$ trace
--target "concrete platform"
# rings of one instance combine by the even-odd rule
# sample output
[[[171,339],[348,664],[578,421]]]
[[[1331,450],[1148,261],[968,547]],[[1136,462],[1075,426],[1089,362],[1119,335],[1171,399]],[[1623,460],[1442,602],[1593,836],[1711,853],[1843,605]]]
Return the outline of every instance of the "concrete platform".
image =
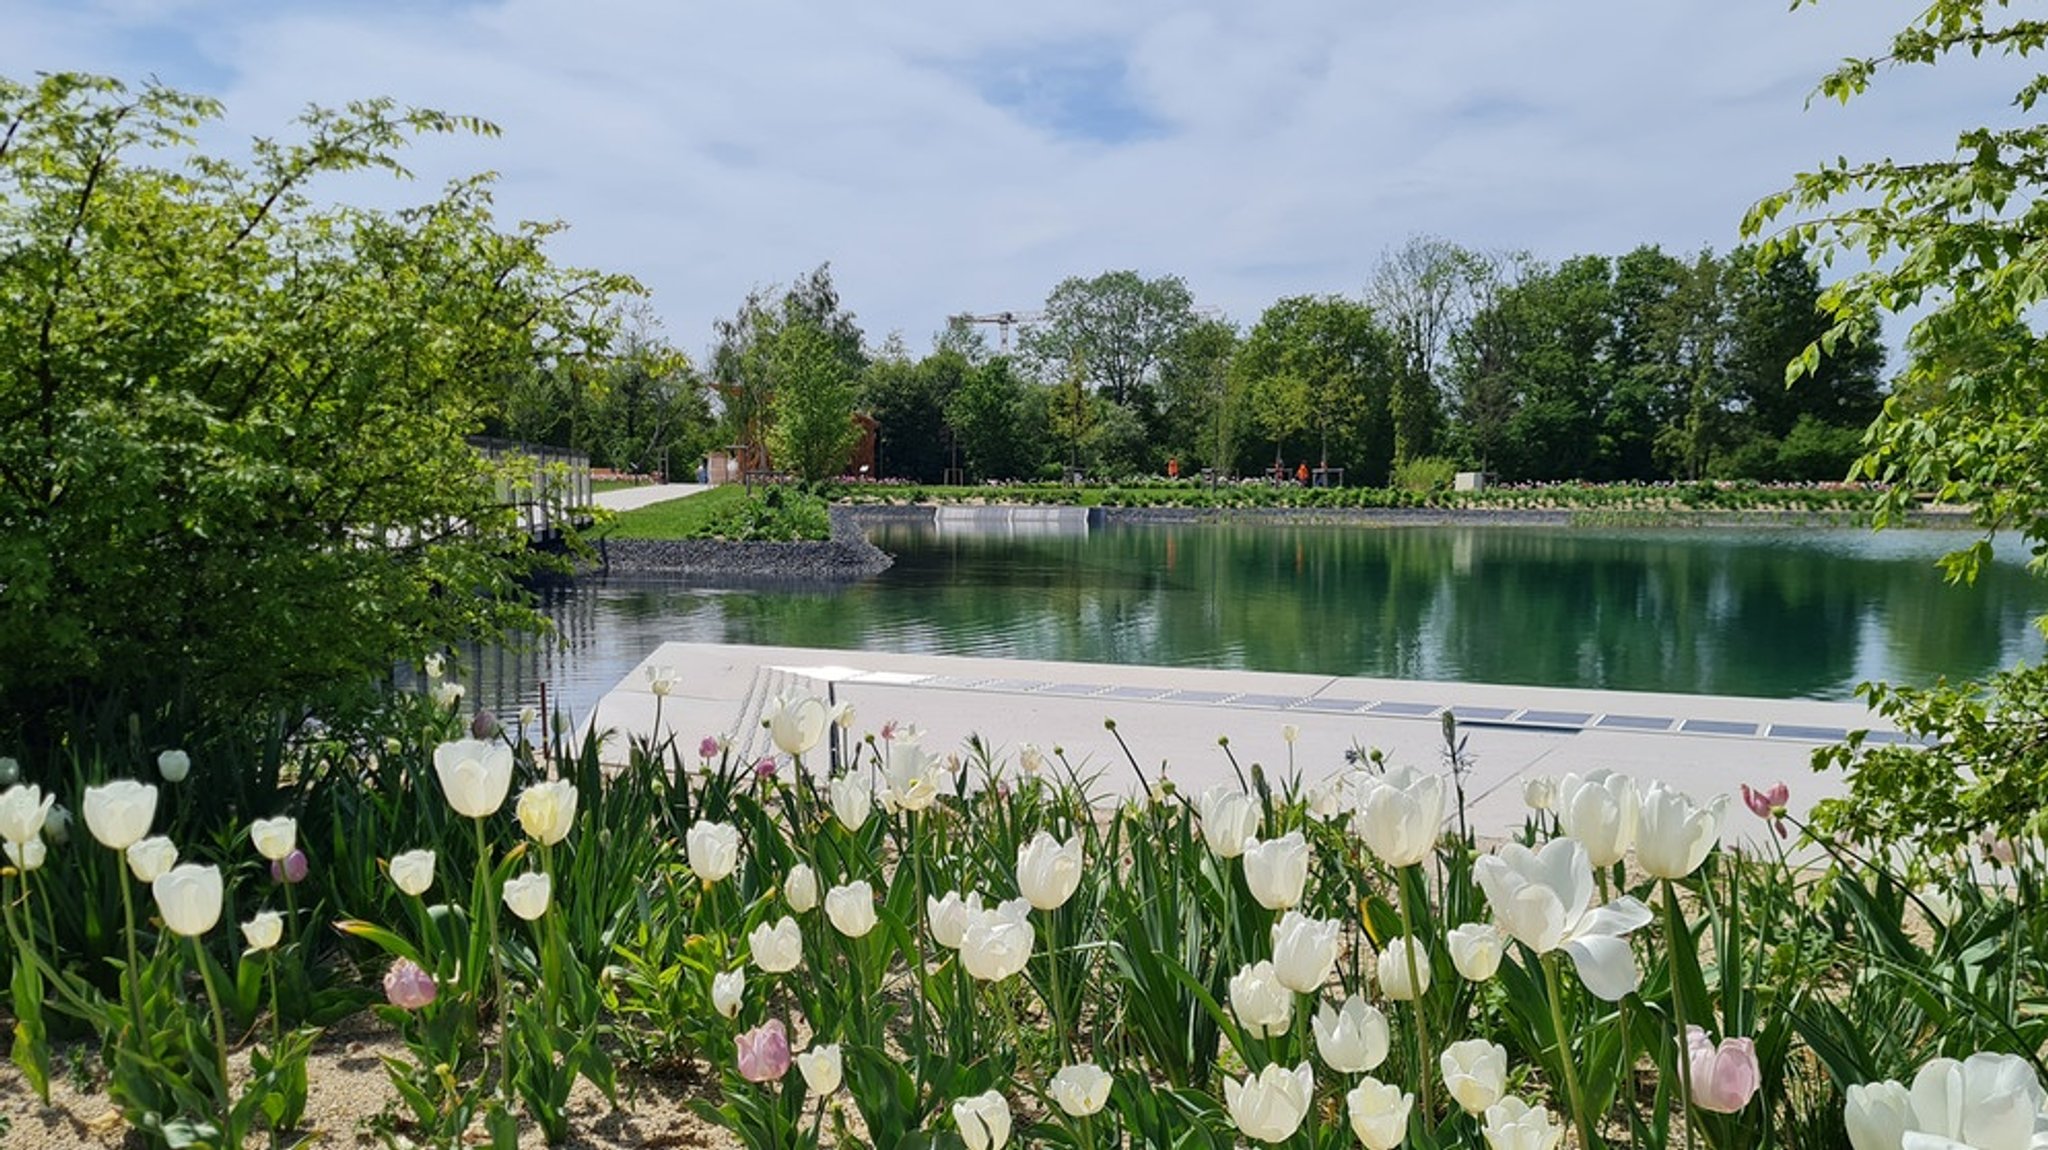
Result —
[[[1523,822],[1522,782],[1528,777],[1607,767],[1705,796],[1787,780],[1795,813],[1843,790],[1839,780],[1810,770],[1811,752],[1850,729],[1870,729],[1875,741],[1902,737],[1860,704],[1631,692],[693,643],[663,644],[600,702],[590,720],[622,749],[625,735],[654,735],[658,700],[648,687],[648,668],[672,666],[680,676],[671,695],[659,701],[660,734],[693,751],[705,735],[727,735],[749,755],[770,749],[759,725],[763,707],[786,688],[801,687],[855,707],[855,734],[879,730],[886,721],[915,724],[935,751],[959,749],[976,733],[1006,758],[1027,740],[1048,751],[1056,746],[1107,792],[1130,793],[1140,783],[1104,721],[1112,718],[1148,778],[1166,776],[1185,790],[1236,779],[1217,739],[1226,735],[1241,764],[1263,763],[1275,779],[1293,766],[1309,784],[1346,769],[1346,751],[1382,750],[1392,763],[1433,770],[1442,763],[1441,713],[1457,713],[1474,766],[1468,785],[1469,814],[1481,834],[1509,834]],[[1761,843],[1762,825],[1737,800],[1727,821],[1730,835]],[[1291,748],[1282,735],[1290,724],[1299,731]]]
[[[708,485],[689,483],[671,483],[667,484],[649,484],[615,489],[592,494],[592,504],[614,511],[631,510],[690,496],[709,489]]]

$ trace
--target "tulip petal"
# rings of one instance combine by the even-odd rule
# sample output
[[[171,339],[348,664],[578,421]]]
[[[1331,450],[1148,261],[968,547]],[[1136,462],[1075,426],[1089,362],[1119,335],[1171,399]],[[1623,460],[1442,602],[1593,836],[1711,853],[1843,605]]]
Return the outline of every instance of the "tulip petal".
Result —
[[[1588,991],[1604,1001],[1616,1002],[1638,987],[1640,979],[1630,948],[1623,938],[1605,935],[1595,935],[1588,937],[1575,937],[1564,942],[1563,949],[1571,955],[1581,979]]]
[[[1654,915],[1647,906],[1631,896],[1623,896],[1588,914],[1579,922],[1573,933],[1575,937],[1600,936],[1622,936],[1648,925],[1653,921]]]

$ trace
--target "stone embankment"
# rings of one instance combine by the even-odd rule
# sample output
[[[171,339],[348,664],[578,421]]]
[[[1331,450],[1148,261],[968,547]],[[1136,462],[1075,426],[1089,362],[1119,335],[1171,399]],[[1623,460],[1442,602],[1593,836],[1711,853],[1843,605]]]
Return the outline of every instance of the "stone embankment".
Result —
[[[599,547],[602,569],[612,572],[682,575],[752,582],[822,582],[858,579],[878,574],[893,563],[892,557],[866,540],[848,509],[832,508],[830,540],[806,542],[731,542],[715,540],[603,540]]]

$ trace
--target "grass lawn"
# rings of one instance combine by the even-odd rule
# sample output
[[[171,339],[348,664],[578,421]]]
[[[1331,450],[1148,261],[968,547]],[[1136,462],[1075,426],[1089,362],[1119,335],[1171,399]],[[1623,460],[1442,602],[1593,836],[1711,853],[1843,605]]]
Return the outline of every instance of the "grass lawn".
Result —
[[[757,489],[754,493],[739,485],[719,486],[690,496],[618,513],[602,534],[613,538],[658,540],[704,538],[743,540],[827,539],[830,533],[824,500],[787,489]],[[771,493],[777,504],[768,503]]]

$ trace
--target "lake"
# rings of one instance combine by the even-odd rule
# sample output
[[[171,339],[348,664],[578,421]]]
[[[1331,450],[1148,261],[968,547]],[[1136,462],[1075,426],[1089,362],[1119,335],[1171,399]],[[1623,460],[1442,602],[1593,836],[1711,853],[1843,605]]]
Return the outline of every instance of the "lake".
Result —
[[[1865,679],[1926,683],[2041,660],[2045,644],[2031,620],[2048,612],[2048,581],[2027,575],[2017,541],[2005,541],[1976,587],[1947,587],[1934,560],[1972,538],[1962,532],[1826,530],[1598,530],[1539,527],[1371,527],[1231,524],[1115,525],[1064,534],[942,532],[928,525],[888,524],[870,536],[898,559],[884,575],[852,586],[720,589],[649,577],[596,577],[545,590],[543,607],[560,632],[554,648],[471,650],[473,697],[505,713],[537,699],[541,684],[577,717],[662,641],[685,640],[1791,698],[1844,699]]]

